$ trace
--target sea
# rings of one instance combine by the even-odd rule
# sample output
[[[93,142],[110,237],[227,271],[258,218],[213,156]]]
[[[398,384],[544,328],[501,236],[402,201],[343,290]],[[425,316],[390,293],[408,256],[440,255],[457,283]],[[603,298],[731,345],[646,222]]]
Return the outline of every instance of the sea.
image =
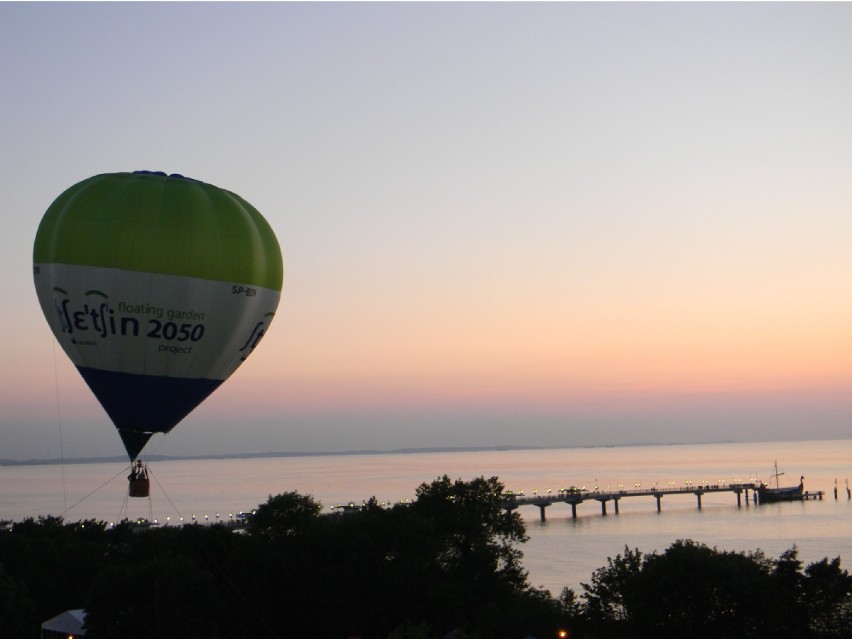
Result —
[[[545,588],[557,597],[565,586],[580,593],[594,571],[627,548],[660,553],[677,540],[690,539],[724,551],[761,551],[772,558],[795,546],[804,564],[838,556],[847,571],[852,561],[852,504],[848,490],[852,469],[852,440],[574,448],[323,455],[152,461],[150,499],[127,498],[128,464],[112,463],[7,465],[0,468],[0,520],[17,520],[55,514],[70,522],[93,519],[115,522],[125,518],[156,520],[159,525],[210,525],[235,519],[279,493],[293,491],[314,496],[328,513],[338,506],[373,498],[391,504],[414,498],[416,487],[445,475],[453,479],[497,476],[509,490],[529,496],[574,487],[592,492],[657,487],[664,488],[760,481],[775,484],[776,464],[779,485],[796,485],[803,475],[806,491],[824,491],[824,499],[764,505],[738,501],[733,493],[704,493],[699,510],[695,494],[664,495],[659,512],[652,496],[622,498],[617,515],[610,501],[605,516],[599,502],[589,499],[578,506],[576,520],[568,503],[556,503],[546,509],[544,522],[537,506],[519,507],[530,539],[520,547],[531,585]]]

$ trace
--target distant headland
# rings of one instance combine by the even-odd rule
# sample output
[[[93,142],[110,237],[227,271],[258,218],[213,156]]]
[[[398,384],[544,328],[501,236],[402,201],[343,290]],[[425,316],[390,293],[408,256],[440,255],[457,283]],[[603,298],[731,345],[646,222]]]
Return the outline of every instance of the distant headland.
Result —
[[[318,451],[270,452],[251,452],[197,455],[142,455],[148,462],[173,461],[211,460],[301,457],[344,456],[424,454],[436,453],[496,452],[503,451],[573,449],[609,448],[719,444],[734,443],[731,441],[681,443],[653,442],[575,446],[566,445],[558,446],[505,445],[491,446],[443,447],[403,448],[388,450]],[[0,458],[0,466],[47,465],[63,464],[128,463],[127,458],[123,456],[110,456],[106,457],[77,457],[21,460]]]

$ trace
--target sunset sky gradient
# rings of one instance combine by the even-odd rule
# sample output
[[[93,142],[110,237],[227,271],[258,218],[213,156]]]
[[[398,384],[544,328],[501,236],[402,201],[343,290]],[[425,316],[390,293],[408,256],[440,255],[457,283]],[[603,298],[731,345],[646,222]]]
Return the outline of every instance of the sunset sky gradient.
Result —
[[[285,289],[278,315],[261,347],[241,369],[169,436],[153,441],[149,451],[167,455],[283,451],[328,451],[495,445],[574,446],[664,442],[849,438],[852,429],[852,3],[718,3],[91,3],[0,3],[2,266],[4,365],[0,370],[0,460],[123,454],[105,414],[51,337],[36,300],[31,275],[33,237],[44,210],[63,189],[93,174],[144,169],[181,173],[239,193],[267,216],[285,252]]]

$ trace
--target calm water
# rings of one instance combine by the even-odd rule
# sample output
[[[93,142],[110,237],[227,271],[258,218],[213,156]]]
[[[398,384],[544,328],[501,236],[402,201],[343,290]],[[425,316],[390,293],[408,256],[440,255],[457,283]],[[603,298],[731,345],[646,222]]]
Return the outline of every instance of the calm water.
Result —
[[[835,441],[445,453],[305,457],[242,460],[158,462],[152,466],[152,500],[125,500],[127,468],[120,464],[0,467],[0,519],[20,520],[25,517],[64,513],[67,521],[91,518],[113,521],[125,517],[151,517],[174,525],[182,520],[215,521],[262,504],[269,495],[291,490],[313,495],[326,507],[376,496],[379,500],[396,501],[413,497],[416,486],[446,473],[453,479],[497,475],[509,489],[529,494],[573,486],[609,488],[676,484],[759,479],[769,481],[775,459],[786,473],[781,484],[794,484],[804,474],[806,489],[826,491],[825,500],[738,508],[733,493],[704,495],[700,512],[694,495],[664,497],[660,514],[652,497],[623,499],[617,516],[610,502],[607,517],[602,517],[599,503],[592,501],[578,505],[578,519],[572,520],[570,506],[558,503],[547,509],[547,522],[539,522],[539,509],[531,505],[521,508],[531,540],[523,548],[531,583],[546,587],[557,595],[564,585],[577,589],[581,581],[588,581],[592,571],[628,546],[647,552],[663,550],[676,539],[689,538],[723,550],[762,550],[774,557],[795,544],[805,562],[839,555],[848,569],[852,563],[852,503],[846,497],[845,480],[852,477],[852,440]],[[835,478],[839,484],[839,500],[833,498]]]

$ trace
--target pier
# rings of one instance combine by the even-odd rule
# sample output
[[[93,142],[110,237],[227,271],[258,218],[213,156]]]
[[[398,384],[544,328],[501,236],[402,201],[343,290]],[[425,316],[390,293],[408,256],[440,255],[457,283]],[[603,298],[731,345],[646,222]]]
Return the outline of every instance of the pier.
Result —
[[[503,508],[510,512],[521,506],[531,505],[539,507],[541,521],[546,521],[546,508],[554,504],[563,503],[570,505],[573,519],[577,519],[577,506],[588,501],[596,501],[600,503],[601,515],[605,517],[608,513],[608,506],[611,502],[615,514],[619,514],[619,504],[621,499],[639,497],[653,497],[656,501],[657,512],[662,512],[662,497],[674,495],[693,495],[696,499],[698,511],[702,509],[702,496],[709,493],[733,493],[736,497],[737,506],[741,507],[744,501],[748,506],[750,490],[753,501],[757,503],[757,483],[712,484],[673,486],[662,488],[654,485],[649,488],[637,487],[631,490],[623,489],[602,491],[597,489],[593,491],[574,488],[561,490],[556,493],[535,494],[528,496],[522,493],[508,494],[502,504]],[[824,491],[806,492],[801,495],[801,500],[823,499]]]

